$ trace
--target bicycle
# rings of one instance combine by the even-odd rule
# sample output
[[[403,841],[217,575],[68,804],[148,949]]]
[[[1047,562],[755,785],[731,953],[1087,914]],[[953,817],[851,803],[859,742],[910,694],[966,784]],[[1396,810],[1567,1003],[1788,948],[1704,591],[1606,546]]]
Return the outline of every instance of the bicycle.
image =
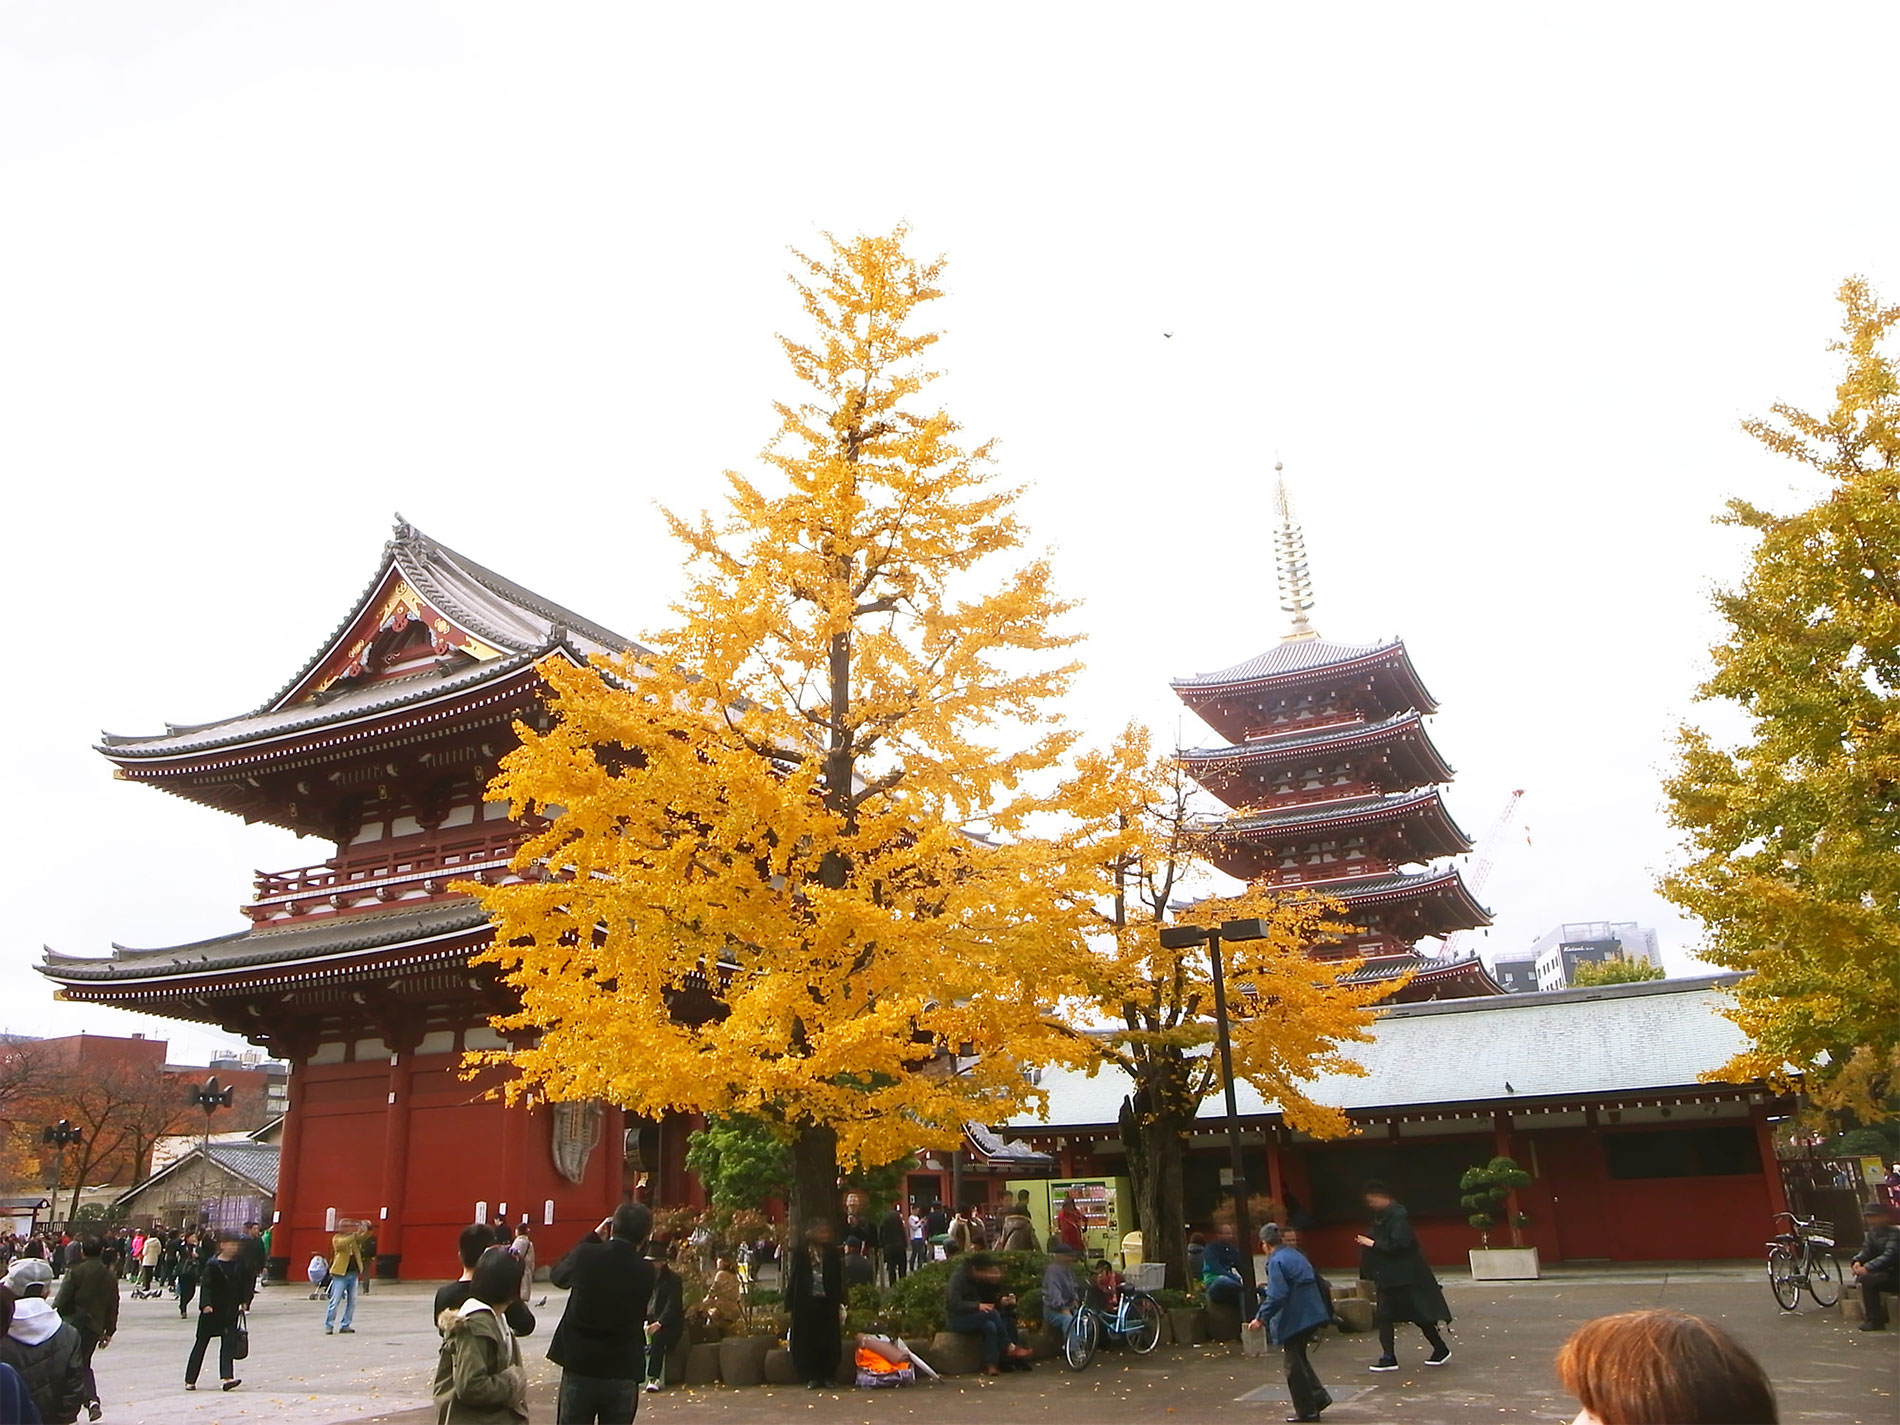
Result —
[[[1160,1342],[1164,1309],[1148,1289],[1124,1284],[1116,1307],[1111,1311],[1103,1304],[1099,1291],[1089,1286],[1064,1339],[1063,1356],[1070,1369],[1080,1371],[1089,1365],[1104,1338],[1120,1340],[1138,1355],[1151,1353]]]
[[[1774,1220],[1788,1219],[1790,1231],[1779,1233],[1768,1243],[1767,1271],[1772,1293],[1783,1311],[1795,1310],[1803,1286],[1823,1309],[1837,1304],[1843,1283],[1840,1266],[1826,1249],[1836,1246],[1833,1224],[1815,1219],[1802,1219],[1791,1213],[1774,1213]]]

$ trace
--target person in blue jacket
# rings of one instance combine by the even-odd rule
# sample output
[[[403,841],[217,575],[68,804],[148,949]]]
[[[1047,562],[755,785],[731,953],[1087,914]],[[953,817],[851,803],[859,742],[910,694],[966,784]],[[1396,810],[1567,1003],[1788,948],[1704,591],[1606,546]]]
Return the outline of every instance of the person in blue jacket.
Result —
[[[1306,1257],[1278,1231],[1262,1230],[1262,1246],[1268,1255],[1267,1278],[1263,1304],[1248,1329],[1268,1331],[1271,1341],[1282,1348],[1285,1374],[1295,1413],[1285,1418],[1290,1422],[1315,1422],[1332,1402],[1309,1360],[1308,1349],[1316,1332],[1330,1321],[1330,1313],[1320,1292],[1316,1272]]]

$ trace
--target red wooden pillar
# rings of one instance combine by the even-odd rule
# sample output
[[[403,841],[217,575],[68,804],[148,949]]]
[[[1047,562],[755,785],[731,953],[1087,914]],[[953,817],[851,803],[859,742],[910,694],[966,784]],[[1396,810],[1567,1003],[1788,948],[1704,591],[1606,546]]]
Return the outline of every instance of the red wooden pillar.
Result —
[[[610,1102],[603,1106],[601,1144],[598,1152],[602,1160],[602,1216],[610,1216],[625,1199],[625,1156],[626,1114],[624,1108]]]
[[[294,1221],[297,1200],[308,1055],[298,1055],[292,1061],[287,1086],[287,1107],[280,1143],[278,1186],[275,1197],[272,1242],[272,1276],[277,1277],[280,1270],[273,1264],[283,1261],[282,1276],[288,1278],[290,1264],[297,1261]]]
[[[510,1223],[517,1221],[525,1205],[522,1198],[525,1181],[525,1141],[528,1113],[525,1099],[509,1102],[504,1099],[502,1105],[500,1172],[493,1211],[506,1216]]]
[[[388,1081],[377,1243],[376,1276],[392,1280],[400,1279],[415,1050],[419,1041],[414,1035],[391,1041]]]
[[[1265,1134],[1265,1148],[1268,1194],[1284,1210],[1286,1202],[1283,1165],[1281,1151],[1281,1128],[1276,1124],[1268,1124]]]
[[[1750,1118],[1755,1134],[1765,1180],[1771,1213],[1789,1211],[1786,1190],[1780,1167],[1780,1161],[1775,1150],[1773,1125],[1768,1121],[1766,1105],[1750,1105]]]
[[[1508,1114],[1494,1114],[1494,1156],[1514,1158],[1513,1145],[1512,1120]],[[1511,1189],[1505,1203],[1505,1222],[1513,1247],[1521,1245],[1520,1229],[1516,1225],[1516,1221],[1522,1210],[1518,1190]]]

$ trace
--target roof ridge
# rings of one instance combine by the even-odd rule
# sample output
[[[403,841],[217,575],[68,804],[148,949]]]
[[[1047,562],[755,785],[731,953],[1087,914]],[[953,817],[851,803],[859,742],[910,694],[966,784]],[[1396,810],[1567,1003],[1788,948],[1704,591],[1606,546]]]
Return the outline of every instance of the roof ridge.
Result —
[[[591,640],[624,652],[648,652],[637,641],[608,628],[514,581],[404,522],[398,526],[400,544],[448,559],[473,581],[496,596],[538,615],[557,627],[582,633]],[[392,549],[398,547],[398,541],[392,541]]]

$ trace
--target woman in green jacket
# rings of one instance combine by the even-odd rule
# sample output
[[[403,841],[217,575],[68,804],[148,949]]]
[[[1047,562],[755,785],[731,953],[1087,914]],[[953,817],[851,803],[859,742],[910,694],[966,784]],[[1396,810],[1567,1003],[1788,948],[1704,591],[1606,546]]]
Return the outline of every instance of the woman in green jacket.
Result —
[[[481,1256],[474,1271],[469,1299],[458,1309],[444,1310],[436,1320],[443,1337],[433,1387],[438,1425],[524,1425],[527,1420],[525,1373],[518,1344],[503,1315],[518,1293],[522,1277],[520,1261],[507,1248],[492,1247]]]

